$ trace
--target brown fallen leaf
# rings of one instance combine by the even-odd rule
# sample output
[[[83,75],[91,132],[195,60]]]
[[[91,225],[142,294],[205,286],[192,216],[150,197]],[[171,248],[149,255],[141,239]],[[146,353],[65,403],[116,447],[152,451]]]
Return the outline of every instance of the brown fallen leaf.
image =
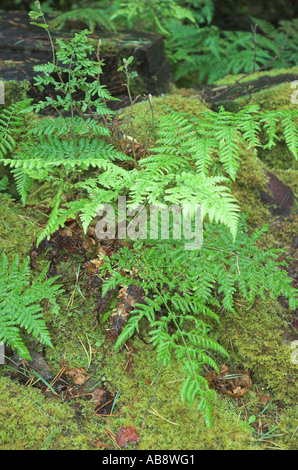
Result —
[[[239,370],[231,373],[229,369],[224,363],[218,375],[216,371],[208,372],[206,378],[209,383],[210,387],[215,389],[219,392],[226,394],[234,398],[240,398],[247,394],[250,390],[252,386],[252,381],[250,376],[248,372],[244,370]]]
[[[90,377],[90,375],[82,368],[79,368],[75,369],[71,369],[65,372],[67,374],[66,375],[70,376],[74,383],[78,385],[83,385]]]
[[[98,399],[95,405],[94,409],[94,413],[101,416],[104,415],[109,415],[111,412],[113,405],[115,397],[109,390],[104,389],[102,390],[98,389],[98,390],[94,396],[98,395]]]
[[[99,447],[108,448],[108,445],[104,444],[99,440],[94,444],[95,447]]]
[[[136,445],[140,438],[140,437],[133,426],[123,426],[119,431],[117,435],[117,442],[118,446],[122,448],[125,447],[130,443],[134,445]]]
[[[261,405],[265,405],[271,401],[272,401],[272,397],[270,396],[263,395],[259,395],[259,401]]]
[[[96,401],[96,402],[100,401],[103,397],[103,396],[106,391],[107,390],[103,389],[95,388],[92,394],[91,401]]]
[[[122,330],[123,324],[127,322],[130,312],[134,307],[135,303],[144,303],[144,292],[142,288],[136,285],[130,285],[128,286],[123,286],[120,290],[118,296],[119,301],[116,307],[114,308],[110,317],[110,333],[113,338],[117,338]]]

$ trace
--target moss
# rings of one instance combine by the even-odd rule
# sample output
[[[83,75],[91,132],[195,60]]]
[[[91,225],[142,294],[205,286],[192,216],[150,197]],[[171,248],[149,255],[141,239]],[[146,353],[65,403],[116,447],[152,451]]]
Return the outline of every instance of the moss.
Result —
[[[256,80],[260,78],[268,76],[273,77],[283,74],[289,74],[297,75],[298,73],[298,66],[294,66],[296,67],[287,68],[283,68],[279,69],[275,68],[274,69],[257,72],[241,80],[241,82],[247,82],[252,80]],[[215,82],[216,85],[230,85],[234,83],[241,78],[244,74],[229,74]]]
[[[92,443],[96,441],[99,430],[98,424],[92,422],[92,406],[89,411],[85,408],[85,414],[78,419],[70,404],[53,398],[45,397],[41,390],[28,386],[24,386],[6,377],[0,377],[0,393],[1,397],[0,414],[2,426],[0,432],[0,450],[66,450],[70,449],[87,450],[92,449]]]
[[[46,319],[55,349],[45,348],[46,360],[55,372],[59,372],[62,360],[69,368],[83,367],[91,375],[90,384],[85,384],[88,392],[94,384],[104,385],[120,394],[108,426],[115,434],[124,425],[134,425],[139,433],[143,427],[138,448],[149,450],[189,450],[222,450],[259,449],[263,444],[255,442],[252,428],[239,418],[236,404],[232,407],[226,399],[218,395],[213,404],[213,428],[207,428],[202,413],[193,408],[189,409],[181,403],[179,389],[181,382],[180,365],[173,363],[171,370],[162,370],[154,396],[155,387],[160,368],[154,349],[136,337],[131,344],[136,350],[135,354],[128,350],[114,351],[112,341],[108,343],[103,329],[95,323],[95,298],[90,292],[87,273],[81,269],[85,260],[72,254],[68,259],[62,259],[58,267],[58,272],[66,290],[59,299],[61,310],[59,317],[48,311]],[[283,333],[286,323],[286,316],[277,302],[269,301],[265,303],[258,303],[249,312],[239,303],[238,316],[226,313],[222,317],[222,324],[214,331],[218,340],[231,354],[231,363],[251,371],[255,387],[266,387],[284,407],[280,420],[280,430],[286,434],[281,437],[280,446],[287,448],[294,447],[292,436],[295,430],[291,415],[294,411],[293,403],[298,400],[295,385],[297,370],[290,362],[290,350]],[[93,415],[94,404],[81,397],[77,401],[83,416],[77,417],[71,402],[64,402],[60,399],[46,396],[39,390],[23,386],[4,377],[0,379],[1,404],[0,409],[4,429],[0,432],[0,445],[2,449],[91,449],[107,422]],[[4,250],[11,260],[17,252],[22,257],[28,254],[38,231],[38,218],[30,208],[25,209],[0,195],[1,208],[0,229],[0,252]],[[269,212],[260,202],[259,193],[266,183],[264,164],[243,146],[239,171],[233,190],[244,212],[251,211],[249,222],[258,227],[271,219]],[[168,111],[166,107],[194,115],[210,110],[198,98],[194,92],[185,91],[153,99],[156,117]],[[294,220],[286,223],[286,232],[279,226],[273,224],[265,244],[278,246],[281,240],[287,240],[294,229]],[[148,102],[135,105],[135,126],[140,139],[144,138],[144,116],[149,121]],[[276,175],[297,190],[297,181],[294,170],[282,170]],[[100,439],[105,443],[112,444],[105,433]],[[153,403],[144,420],[154,394]],[[37,262],[43,265],[44,259]]]
[[[256,104],[260,106],[261,111],[297,110],[297,104],[292,102],[291,97],[296,88],[291,88],[291,84],[288,80],[279,85],[273,86],[254,93],[249,96],[244,96],[228,102],[225,107],[231,111],[237,112],[246,105],[251,105]],[[287,169],[289,168],[298,169],[298,162],[286,146],[280,123],[277,127],[277,134],[280,139],[275,146],[268,150],[259,149],[259,158],[267,164],[271,168]],[[298,66],[286,69],[275,69],[267,71],[258,72],[242,80],[240,83],[258,79],[267,76],[272,77],[282,74],[292,74],[294,78],[298,73]],[[224,84],[229,85],[240,79],[242,75],[229,75],[215,83],[219,85]],[[266,138],[264,134],[261,138]]]
[[[266,303],[262,301],[257,302],[253,308],[246,310],[244,305],[239,304],[237,310],[237,316],[226,312],[221,319],[221,325],[217,332],[217,338],[223,346],[228,348],[236,364],[241,365],[252,372],[254,382],[269,389],[274,397],[287,405],[297,403],[298,395],[297,384],[297,367],[290,362],[291,351],[285,336],[287,326],[285,313],[277,302],[267,299]]]
[[[240,165],[235,184],[233,186],[233,193],[237,200],[243,213],[248,214],[248,222],[253,226],[261,226],[269,221],[270,217],[269,209],[265,207],[260,198],[260,192],[265,190],[268,179],[266,176],[266,168],[259,158],[249,149],[243,144],[240,151]],[[205,102],[200,102],[200,97],[196,90],[190,90],[182,89],[164,97],[153,98],[154,115],[156,122],[160,116],[167,114],[171,110],[188,114],[191,116],[199,116],[201,113],[212,112],[207,106]],[[134,105],[134,126],[137,140],[143,142],[146,140],[148,124],[151,124],[151,111],[147,100]],[[130,108],[126,108],[120,117],[126,119],[130,114]],[[131,131],[129,124],[123,124],[123,128],[124,132],[130,135]]]
[[[57,271],[66,289],[62,297],[58,299],[62,310],[58,317],[49,311],[46,319],[55,349],[45,348],[44,353],[47,361],[55,374],[61,369],[61,361],[69,368],[83,367],[91,376],[90,383],[85,385],[87,393],[96,383],[120,395],[108,426],[115,435],[122,426],[133,425],[139,433],[142,428],[144,417],[154,393],[155,384],[160,368],[154,348],[136,337],[131,342],[134,353],[114,350],[114,341],[108,341],[101,327],[95,328],[94,299],[92,295],[88,296],[88,277],[85,272],[77,278],[79,259],[75,260],[73,256],[67,261],[59,263]],[[254,449],[259,447],[252,441],[252,430],[241,422],[221,397],[215,399],[213,405],[213,428],[208,428],[204,421],[204,415],[194,407],[190,409],[181,403],[179,389],[181,381],[180,363],[173,363],[172,368],[162,371],[152,407],[145,421],[138,448],[150,450],[225,449]],[[45,446],[49,449],[89,449],[96,439],[96,432],[101,432],[100,424],[105,426],[106,422],[95,423],[92,414],[93,404],[78,398],[80,409],[84,410],[84,417],[78,422],[71,407],[71,403],[65,403],[60,400],[42,396],[40,391],[14,383],[11,387],[9,380],[5,379],[3,408],[13,410],[3,415],[3,421],[6,432],[2,438],[2,448],[22,448],[37,449]],[[105,435],[101,440],[107,444],[111,443]],[[42,259],[37,259],[38,265],[42,269]],[[38,423],[38,433],[32,432]],[[5,388],[12,390],[10,397]],[[20,413],[21,407],[27,411]],[[11,443],[10,439],[15,439],[16,443]],[[127,367],[128,361],[132,368]]]
[[[259,92],[252,95],[249,100],[245,100],[245,104],[259,104],[261,111],[297,110],[297,104],[291,103],[291,95],[294,90],[290,87],[290,83],[284,83],[282,84]],[[279,123],[277,129],[277,135],[280,140],[276,141],[276,145],[270,149],[259,149],[259,158],[266,163],[271,168],[278,168],[285,169],[289,168],[298,169],[298,162],[288,148],[285,143],[282,127]],[[235,100],[241,106],[243,105],[244,99]]]
[[[181,376],[179,364],[174,363],[171,369],[160,369],[160,365],[157,361],[155,351],[151,345],[146,345],[137,337],[132,343],[137,352],[133,354],[133,364],[131,373],[125,372],[128,358],[125,351],[115,353],[108,356],[105,365],[112,383],[116,390],[121,393],[120,397],[117,403],[123,413],[122,418],[115,418],[113,422],[116,427],[133,424],[137,430],[143,429],[139,443],[139,449],[150,450],[169,450],[173,449],[180,450],[226,450],[255,449],[259,447],[252,442],[252,432],[239,421],[236,414],[229,409],[225,400],[218,396],[213,403],[213,426],[208,428],[204,420],[204,414],[196,410],[197,402],[190,410],[181,403],[180,394]],[[150,404],[153,397],[152,407]],[[146,412],[150,406],[150,411]]]
[[[281,435],[278,440],[279,447],[289,450],[297,450],[298,446],[297,421],[297,419],[295,421],[295,417],[297,418],[298,414],[298,406],[296,403],[294,406],[285,408],[281,413],[280,418],[278,432]]]
[[[152,100],[154,116],[155,119],[166,114],[171,110],[197,116],[203,112],[210,112],[210,110],[205,103],[201,103],[198,98],[199,94],[195,94],[186,97],[177,92],[175,93],[153,98]],[[152,120],[151,110],[147,99],[143,101],[135,104],[133,108],[133,123],[137,140],[144,142],[147,137],[147,129]],[[127,108],[118,116],[125,121],[130,115],[131,109]],[[122,126],[124,132],[130,135],[131,133],[131,125],[124,122]]]
[[[222,316],[220,325],[215,336],[222,345],[227,348],[231,355],[231,360],[235,369],[239,368],[248,370],[253,378],[254,388],[259,391],[259,395],[263,394],[271,397],[273,405],[269,409],[267,414],[270,424],[268,431],[277,425],[278,429],[272,435],[268,435],[268,443],[264,435],[255,436],[262,440],[264,438],[263,445],[289,450],[297,449],[297,442],[296,429],[297,423],[294,418],[297,414],[297,401],[298,397],[297,382],[298,375],[297,366],[293,365],[290,359],[292,350],[286,336],[287,326],[287,318],[285,312],[281,307],[279,303],[268,299],[266,302],[258,302],[251,310],[245,310],[244,306],[238,305],[237,316],[227,313]],[[249,403],[255,403],[253,397],[248,397]],[[263,414],[259,417],[263,420],[267,416]],[[273,424],[269,416],[274,416]],[[251,414],[256,415],[255,407]],[[245,413],[250,413],[246,408]]]
[[[276,176],[280,178],[286,185],[290,186],[296,197],[298,197],[298,184],[297,171],[292,169],[276,169],[275,172]]]
[[[0,255],[3,251],[11,262],[17,254],[21,260],[26,256],[28,256],[33,242],[39,233],[40,230],[37,224],[38,218],[34,212],[29,207],[27,211],[18,203],[13,202],[10,198],[0,194],[1,213],[0,218]]]
[[[23,100],[27,98],[27,93],[30,89],[30,85],[28,81],[24,80],[25,81],[20,81],[10,80],[8,81],[4,81],[5,97],[5,107],[8,107],[15,102]],[[0,104],[0,108],[1,110],[1,106]]]
[[[235,99],[229,104],[224,106],[230,111],[237,112],[245,106],[248,105],[258,105],[261,111],[277,111],[286,110],[297,111],[297,104],[291,102],[291,95],[294,91],[289,81],[276,86],[254,93],[250,96],[246,96]],[[285,142],[282,125],[278,122],[276,129],[277,135],[279,140],[276,140],[276,145],[269,149],[258,149],[258,157],[270,168],[288,169],[289,168],[298,169],[298,162],[288,148]],[[260,135],[262,143],[266,143],[268,139],[264,132]]]
[[[240,163],[239,169],[236,176],[236,180],[233,186],[233,193],[236,198],[243,213],[248,215],[247,222],[253,227],[260,227],[270,221],[270,214],[269,210],[261,201],[260,196],[260,192],[265,190],[268,179],[266,175],[266,169],[260,160],[251,149],[247,149],[243,144],[242,147]]]

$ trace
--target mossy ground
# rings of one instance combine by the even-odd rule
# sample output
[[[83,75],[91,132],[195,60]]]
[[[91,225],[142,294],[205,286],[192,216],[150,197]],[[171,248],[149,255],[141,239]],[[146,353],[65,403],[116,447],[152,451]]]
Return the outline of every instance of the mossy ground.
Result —
[[[221,325],[214,327],[214,334],[231,355],[228,366],[249,370],[253,379],[253,389],[242,399],[237,401],[218,394],[213,405],[213,426],[208,429],[201,412],[182,405],[179,393],[181,378],[179,364],[173,363],[172,368],[161,370],[154,349],[139,337],[133,339],[130,346],[119,351],[114,350],[112,340],[108,340],[103,326],[96,324],[95,299],[89,288],[87,272],[83,268],[86,259],[68,257],[60,262],[57,270],[66,291],[59,298],[61,309],[59,317],[48,311],[46,319],[55,348],[42,348],[27,338],[28,344],[43,353],[55,376],[65,364],[70,368],[82,368],[91,375],[75,398],[50,395],[38,388],[22,384],[5,376],[6,366],[2,366],[0,382],[2,429],[0,433],[0,449],[94,449],[99,439],[111,449],[116,448],[115,437],[121,426],[133,425],[142,436],[136,448],[150,450],[213,450],[264,449],[268,448],[297,449],[297,438],[295,418],[297,414],[297,390],[295,386],[298,368],[290,363],[290,350],[286,336],[289,314],[277,301],[258,302],[249,311],[239,299],[237,306],[237,316],[225,313],[221,318]],[[23,208],[1,196],[0,239],[0,250],[5,251],[11,261],[16,253],[22,258],[30,253],[31,247],[39,232],[39,224],[42,218],[37,206]],[[265,165],[249,151],[243,149],[242,163],[233,190],[244,212],[250,212],[248,220],[253,228],[272,221],[269,210],[261,204],[258,192],[266,186]],[[209,109],[191,92],[183,91],[153,100],[156,117],[168,108],[193,114]],[[112,415],[104,418],[94,414],[94,403],[86,393],[91,393],[97,387],[105,387],[118,396]],[[271,226],[263,246],[286,246],[295,230],[295,218],[291,217]],[[136,121],[140,139],[144,137],[142,122],[149,104],[135,105]],[[278,175],[297,192],[296,169],[279,170]],[[273,400],[265,405],[260,402],[259,395],[269,395]],[[45,261],[42,257],[38,262],[43,266]]]
[[[43,217],[39,218],[38,214],[29,208],[24,210],[19,202],[17,202],[10,197],[0,194],[0,202],[1,206],[0,217],[0,256],[4,251],[10,262],[14,259],[15,255],[18,255],[21,260],[28,255],[33,242],[41,230],[38,224],[39,224]]]

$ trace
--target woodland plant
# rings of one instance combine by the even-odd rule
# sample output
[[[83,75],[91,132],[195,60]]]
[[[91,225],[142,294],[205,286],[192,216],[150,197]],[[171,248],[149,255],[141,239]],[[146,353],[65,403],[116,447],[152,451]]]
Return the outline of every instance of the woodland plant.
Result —
[[[234,312],[234,303],[238,297],[246,299],[248,312],[257,296],[264,298],[268,295],[276,298],[282,294],[289,298],[291,308],[295,307],[295,292],[278,258],[282,250],[261,251],[258,247],[258,240],[267,229],[256,230],[250,237],[231,188],[241,164],[241,149],[243,144],[255,150],[259,147],[271,148],[275,144],[277,122],[282,124],[286,143],[297,159],[298,138],[295,120],[298,115],[297,111],[261,112],[258,106],[247,106],[237,113],[226,112],[222,107],[218,113],[202,113],[200,117],[191,117],[169,110],[169,114],[153,121],[155,132],[150,151],[141,159],[129,157],[115,149],[110,142],[109,118],[112,113],[105,103],[112,98],[101,82],[102,62],[89,59],[92,49],[88,42],[88,31],[83,30],[67,43],[60,39],[52,62],[34,69],[44,74],[36,78],[36,84],[42,92],[48,84],[56,89],[56,97],[47,97],[29,110],[37,112],[49,108],[57,112],[56,118],[41,117],[30,130],[31,139],[11,149],[11,155],[6,154],[7,144],[3,144],[1,162],[12,168],[24,204],[33,181],[50,181],[57,190],[53,207],[46,227],[37,242],[49,236],[65,223],[68,217],[79,217],[85,232],[97,213],[106,204],[113,205],[116,215],[118,197],[126,196],[128,210],[137,212],[141,206],[158,205],[201,206],[204,223],[204,244],[199,250],[185,250],[185,239],[174,240],[172,219],[169,224],[171,237],[167,240],[133,240],[104,263],[102,270],[104,280],[103,295],[119,286],[137,285],[144,290],[144,302],[135,305],[116,343],[116,348],[139,330],[143,318],[149,323],[151,340],[156,347],[159,359],[168,367],[173,359],[181,362],[181,372],[184,378],[181,389],[182,400],[191,406],[198,399],[198,405],[205,413],[207,423],[211,423],[210,398],[212,394],[203,375],[204,366],[218,369],[217,360],[220,355],[229,355],[222,346],[212,338],[211,323],[219,320],[221,308]],[[8,120],[6,110],[0,131],[8,145],[15,129],[14,122]],[[261,130],[265,131],[267,142],[260,141]],[[130,59],[123,64],[128,67]]]
[[[8,259],[3,252],[0,262],[0,341],[5,342],[23,358],[31,360],[29,351],[23,340],[20,329],[24,330],[42,344],[52,347],[50,335],[43,316],[44,305],[46,300],[50,302],[52,311],[58,315],[59,309],[55,299],[61,286],[55,284],[56,278],[46,279],[47,268],[43,270],[36,280],[30,283],[30,269],[29,260],[25,259],[21,266],[17,255],[9,267]]]
[[[229,74],[245,74],[253,72],[255,68],[266,66],[277,68],[294,66],[297,62],[297,40],[298,18],[291,21],[280,20],[276,26],[260,18],[250,17],[252,26],[246,31],[238,31],[222,30],[213,23],[216,6],[215,0],[140,0],[136,2],[132,0],[114,0],[107,5],[105,9],[100,10],[95,2],[90,4],[90,8],[84,9],[75,8],[59,15],[50,23],[53,28],[60,27],[67,21],[76,20],[85,23],[91,31],[97,26],[110,30],[131,29],[153,31],[162,34],[164,38],[166,53],[171,63],[175,79],[179,85],[195,86],[205,83],[211,83]],[[271,57],[275,57],[274,63]]]
[[[284,295],[290,299],[290,307],[295,308],[295,289],[291,287],[291,279],[287,277],[286,272],[278,269],[278,260],[281,250],[262,251],[257,245],[258,240],[266,231],[268,227],[255,231],[251,237],[247,235],[244,220],[234,241],[229,230],[220,224],[205,224],[204,235],[204,244],[200,250],[186,251],[181,244],[170,241],[135,242],[132,248],[124,247],[106,261],[101,270],[104,281],[103,296],[117,287],[135,285],[144,292],[144,301],[135,304],[126,324],[116,343],[117,348],[141,329],[144,319],[149,324],[151,341],[156,348],[158,358],[164,366],[170,367],[173,359],[181,363],[181,373],[184,379],[180,390],[182,401],[191,407],[197,399],[198,409],[203,410],[208,426],[212,421],[212,410],[210,404],[214,391],[210,390],[208,383],[203,374],[204,367],[210,367],[218,371],[217,360],[223,356],[229,357],[228,353],[212,336],[211,322],[220,322],[220,311],[224,309],[235,313],[234,306],[238,299],[245,299],[247,306],[247,316],[257,296],[265,299],[269,295],[274,298]]]

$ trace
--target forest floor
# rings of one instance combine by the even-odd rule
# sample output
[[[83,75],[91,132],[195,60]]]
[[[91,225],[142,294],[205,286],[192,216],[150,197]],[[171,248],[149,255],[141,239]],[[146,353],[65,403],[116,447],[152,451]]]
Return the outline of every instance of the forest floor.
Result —
[[[284,299],[263,301],[259,300],[248,313],[239,302],[236,316],[226,313],[222,314],[221,323],[214,329],[216,338],[230,352],[231,358],[220,365],[222,373],[244,371],[249,378],[246,393],[239,397],[219,389],[213,404],[213,427],[207,427],[201,413],[194,407],[190,409],[181,403],[179,388],[181,381],[179,364],[173,363],[171,369],[163,368],[156,359],[156,353],[149,341],[146,327],[119,350],[114,349],[115,340],[110,333],[109,314],[134,299],[123,290],[103,305],[101,294],[102,280],[98,274],[101,256],[109,255],[119,249],[121,243],[115,240],[98,243],[91,225],[86,237],[75,219],[69,220],[65,227],[56,232],[36,248],[36,239],[44,226],[47,218],[46,204],[52,197],[50,185],[44,184],[42,188],[36,187],[25,207],[0,193],[0,252],[4,251],[11,261],[17,253],[22,258],[29,255],[32,271],[37,274],[49,263],[48,276],[58,276],[64,290],[58,299],[61,311],[58,317],[49,310],[44,313],[55,348],[44,347],[27,337],[26,341],[31,352],[32,362],[23,361],[12,351],[7,351],[8,359],[6,365],[0,366],[0,414],[1,420],[0,449],[36,449],[59,450],[67,449],[210,450],[297,449],[298,432],[297,427],[297,365],[292,360],[298,335],[298,312],[290,312]],[[244,164],[234,185],[234,190],[243,211],[249,213],[248,220],[252,228],[268,223],[270,228],[262,242],[265,247],[285,248],[285,256],[291,259],[288,271],[296,288],[298,280],[297,253],[297,201],[286,215],[276,215],[261,197],[262,191],[268,191],[268,171],[298,195],[297,163],[287,152],[285,145],[282,141],[274,153],[261,154],[255,162],[248,150],[243,156]],[[194,114],[209,104],[199,102],[196,90],[176,90],[172,94],[155,99],[155,113],[162,113],[164,104],[175,110]],[[289,97],[290,90],[281,85],[253,95],[252,101],[261,103],[264,108],[292,106]],[[144,113],[144,103],[135,106],[140,116]]]

